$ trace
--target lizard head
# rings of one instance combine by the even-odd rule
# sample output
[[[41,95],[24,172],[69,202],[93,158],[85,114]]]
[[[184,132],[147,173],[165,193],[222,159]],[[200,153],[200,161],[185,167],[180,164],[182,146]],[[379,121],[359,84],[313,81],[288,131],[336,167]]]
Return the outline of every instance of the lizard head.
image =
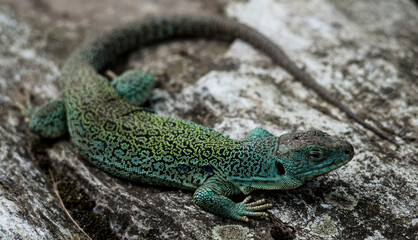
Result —
[[[353,146],[348,142],[337,138],[321,131],[312,129],[308,131],[285,134],[278,138],[279,143],[276,152],[277,159],[276,162],[276,166],[277,170],[280,175],[286,175],[303,183],[307,180],[309,180],[338,168],[347,163],[353,158],[354,152]]]
[[[246,167],[237,168],[227,179],[238,187],[243,193],[247,194],[255,189],[275,190],[284,189],[293,189],[302,185],[306,181],[331,171],[349,162],[355,153],[352,145],[346,141],[337,138],[319,130],[310,130],[308,131],[291,133],[276,137],[266,132],[263,136],[256,135],[252,140],[247,141],[249,148],[248,152],[253,153],[251,158],[240,160],[241,165],[247,162]]]

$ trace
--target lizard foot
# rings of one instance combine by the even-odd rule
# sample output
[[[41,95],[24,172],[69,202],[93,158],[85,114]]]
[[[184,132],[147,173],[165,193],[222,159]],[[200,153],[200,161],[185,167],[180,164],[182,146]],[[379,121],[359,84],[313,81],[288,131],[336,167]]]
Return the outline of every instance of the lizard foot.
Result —
[[[262,199],[254,202],[249,203],[252,197],[248,195],[242,202],[238,203],[235,205],[236,209],[234,216],[234,218],[238,220],[247,222],[249,221],[248,216],[257,217],[266,217],[269,215],[263,210],[265,210],[269,209],[273,207],[273,204],[266,203],[266,199]]]

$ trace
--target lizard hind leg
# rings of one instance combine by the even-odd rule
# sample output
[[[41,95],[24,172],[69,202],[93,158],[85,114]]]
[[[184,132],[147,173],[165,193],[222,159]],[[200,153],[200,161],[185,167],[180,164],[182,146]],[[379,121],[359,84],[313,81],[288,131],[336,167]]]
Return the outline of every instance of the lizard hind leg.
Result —
[[[47,138],[56,138],[64,136],[68,133],[66,113],[66,110],[64,102],[62,99],[55,99],[57,100],[52,100],[47,103],[34,111],[34,113],[29,116],[30,118],[29,127],[31,131],[42,137]]]
[[[134,105],[139,106],[143,104],[146,101],[155,85],[154,77],[153,76],[143,72],[135,70],[130,70],[125,72],[121,75],[113,79],[110,84],[123,99]]]

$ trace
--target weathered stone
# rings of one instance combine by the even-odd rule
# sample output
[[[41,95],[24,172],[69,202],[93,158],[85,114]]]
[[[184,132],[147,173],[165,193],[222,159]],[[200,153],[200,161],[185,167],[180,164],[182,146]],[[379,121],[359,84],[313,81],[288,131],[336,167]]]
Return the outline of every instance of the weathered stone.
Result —
[[[36,106],[60,95],[55,83],[59,75],[59,66],[73,50],[85,40],[130,20],[153,15],[178,13],[219,14],[220,6],[213,1],[177,0],[156,0],[96,1],[71,2],[59,0],[29,1],[2,0],[0,4],[0,239],[83,239],[87,238],[69,218],[54,192],[52,177],[66,209],[90,237],[97,239],[208,239],[240,235],[244,239],[319,239],[324,236],[333,239],[414,239],[418,230],[417,122],[418,36],[418,10],[412,1],[401,0],[299,1],[250,0],[246,1],[221,1],[225,14],[253,26],[279,43],[298,64],[304,67],[326,88],[372,123],[393,133],[400,144],[398,149],[367,131],[303,86],[262,54],[237,40],[232,44],[205,40],[173,42],[139,51],[109,67],[118,73],[127,68],[140,69],[155,75],[159,84],[146,105],[159,113],[195,121],[235,138],[243,138],[250,128],[262,127],[277,135],[290,131],[317,128],[348,139],[356,147],[356,155],[348,165],[295,190],[270,192],[260,191],[253,193],[254,198],[266,198],[276,207],[269,211],[269,219],[253,219],[247,224],[225,219],[206,213],[193,204],[191,192],[132,183],[115,178],[100,171],[79,156],[78,151],[66,137],[55,141],[40,139],[28,131],[27,123],[18,105],[25,105],[28,99]]]

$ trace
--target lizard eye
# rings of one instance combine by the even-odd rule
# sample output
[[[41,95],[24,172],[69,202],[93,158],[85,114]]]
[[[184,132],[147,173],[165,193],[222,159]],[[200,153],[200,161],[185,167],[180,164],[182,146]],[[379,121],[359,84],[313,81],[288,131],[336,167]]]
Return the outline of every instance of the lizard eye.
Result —
[[[314,161],[321,161],[323,157],[322,151],[318,149],[313,149],[309,151],[309,158]]]

